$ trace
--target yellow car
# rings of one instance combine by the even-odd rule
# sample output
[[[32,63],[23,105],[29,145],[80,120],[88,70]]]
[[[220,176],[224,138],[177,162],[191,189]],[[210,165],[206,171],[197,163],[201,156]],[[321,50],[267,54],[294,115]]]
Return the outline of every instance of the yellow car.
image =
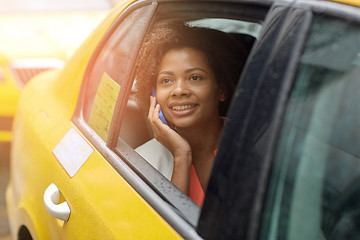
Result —
[[[141,1],[124,0],[119,3],[66,63],[64,69],[43,72],[29,82],[22,93],[14,124],[10,179],[6,194],[8,213],[13,239],[244,239],[248,240],[293,239],[359,239],[360,180],[360,112],[359,97],[360,77],[360,7],[358,1],[323,1],[301,0],[294,1],[250,0],[179,1],[175,0]],[[152,138],[144,113],[133,99],[136,89],[132,87],[136,78],[135,65],[139,50],[145,36],[158,21],[183,21],[189,25],[213,28],[238,36],[239,41],[248,41],[250,53],[234,93],[206,192],[203,206],[199,207],[137,153],[135,149]]]
[[[51,2],[41,0],[31,1],[6,1],[0,1],[1,6],[0,13],[0,143],[5,144],[11,142],[11,134],[12,120],[15,113],[19,95],[22,89],[32,76],[44,70],[63,67],[65,61],[79,46],[95,27],[104,17],[113,4],[107,1],[99,1],[91,3],[88,1],[63,1],[63,5],[50,3]]]

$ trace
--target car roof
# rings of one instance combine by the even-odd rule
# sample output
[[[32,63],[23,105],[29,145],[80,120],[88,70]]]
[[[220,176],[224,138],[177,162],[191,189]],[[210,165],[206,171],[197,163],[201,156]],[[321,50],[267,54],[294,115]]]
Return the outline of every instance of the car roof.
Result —
[[[209,2],[245,2],[243,3],[250,2],[248,3],[253,2],[251,3],[257,2],[263,4],[269,4],[277,2],[304,2],[302,3],[311,2],[334,2],[342,4],[347,5],[358,7],[360,7],[360,1],[358,0],[196,0],[197,2],[202,1]],[[159,0],[159,2],[175,2],[180,1],[184,2],[185,1],[195,1],[193,0]],[[138,2],[135,0],[129,0],[128,1],[124,1],[125,3]],[[119,1],[116,6],[122,5],[121,1]]]

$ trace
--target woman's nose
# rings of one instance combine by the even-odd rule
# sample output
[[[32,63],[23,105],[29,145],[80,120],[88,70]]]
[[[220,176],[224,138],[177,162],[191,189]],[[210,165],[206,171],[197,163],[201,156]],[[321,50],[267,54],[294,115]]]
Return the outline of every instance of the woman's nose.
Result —
[[[172,92],[173,97],[174,96],[178,96],[187,95],[189,94],[189,90],[187,85],[185,81],[180,80],[178,81],[177,81]]]

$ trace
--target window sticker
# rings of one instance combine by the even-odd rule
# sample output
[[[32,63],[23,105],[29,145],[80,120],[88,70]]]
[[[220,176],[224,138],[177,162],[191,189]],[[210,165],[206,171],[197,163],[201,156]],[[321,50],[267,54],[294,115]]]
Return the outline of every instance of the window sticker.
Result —
[[[75,128],[71,128],[59,142],[52,151],[54,155],[67,173],[71,177],[73,177],[90,156],[94,150],[84,138],[78,132]]]
[[[112,79],[110,77],[108,74],[104,73],[96,93],[93,104],[91,110],[89,120],[89,124],[100,136],[105,142],[108,136],[108,132],[118,96],[120,90],[120,86]]]

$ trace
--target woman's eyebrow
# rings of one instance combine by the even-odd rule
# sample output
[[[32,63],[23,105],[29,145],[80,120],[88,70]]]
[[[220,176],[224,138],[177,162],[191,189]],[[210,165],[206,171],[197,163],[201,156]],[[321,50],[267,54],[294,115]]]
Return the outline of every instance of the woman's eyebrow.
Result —
[[[205,73],[207,73],[207,71],[201,68],[192,68],[185,70],[185,73],[188,73],[193,71],[197,71],[197,70],[201,71]]]
[[[158,75],[162,74],[169,75],[173,75],[175,74],[171,71],[161,71],[163,72],[159,72]]]

